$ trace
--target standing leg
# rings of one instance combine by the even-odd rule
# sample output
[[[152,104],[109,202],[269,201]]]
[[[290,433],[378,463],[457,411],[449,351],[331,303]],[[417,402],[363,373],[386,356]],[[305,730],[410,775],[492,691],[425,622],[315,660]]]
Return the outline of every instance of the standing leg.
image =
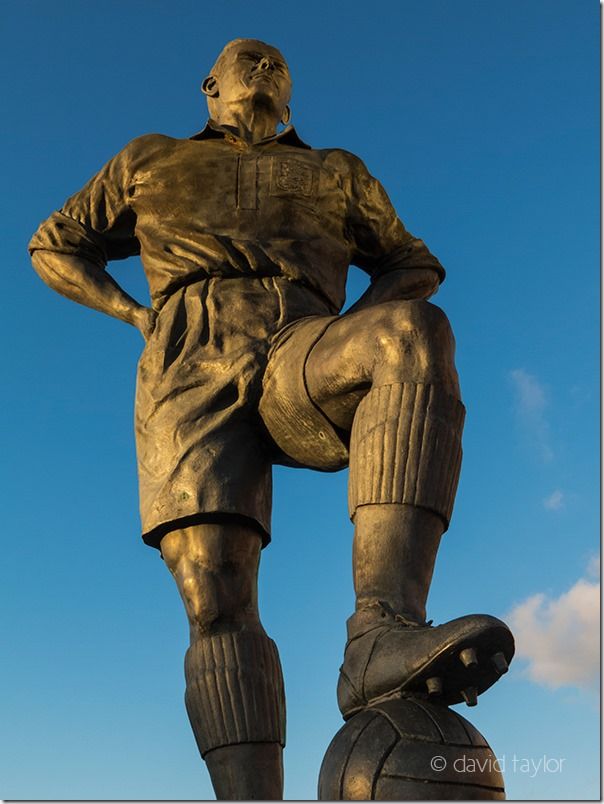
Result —
[[[198,747],[208,767],[218,800],[281,800],[283,795],[282,749],[285,742],[285,704],[282,674],[276,646],[266,634],[260,622],[257,604],[257,578],[260,556],[261,538],[254,529],[238,525],[203,524],[169,532],[161,541],[162,555],[176,582],[184,603],[190,625],[190,645],[185,658],[186,693],[185,702]]]

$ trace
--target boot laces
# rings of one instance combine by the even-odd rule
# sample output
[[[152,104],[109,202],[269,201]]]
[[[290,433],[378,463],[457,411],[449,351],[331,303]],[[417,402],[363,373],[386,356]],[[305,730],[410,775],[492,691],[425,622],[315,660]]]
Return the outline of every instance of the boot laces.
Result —
[[[421,628],[428,627],[432,625],[433,620],[418,622],[400,613],[395,612],[388,602],[380,600],[377,602],[382,609],[382,617],[385,617],[389,616],[393,618],[395,622],[410,628]]]

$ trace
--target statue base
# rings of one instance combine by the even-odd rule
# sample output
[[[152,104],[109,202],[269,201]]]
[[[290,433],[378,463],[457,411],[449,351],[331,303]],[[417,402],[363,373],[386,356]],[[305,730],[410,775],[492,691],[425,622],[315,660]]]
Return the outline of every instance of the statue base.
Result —
[[[486,740],[474,726],[456,712],[443,705],[436,704],[426,698],[415,695],[407,697],[400,696],[366,708],[349,719],[335,736],[327,750],[320,770],[318,800],[396,800],[401,801],[436,800],[505,800],[504,782],[497,759]]]

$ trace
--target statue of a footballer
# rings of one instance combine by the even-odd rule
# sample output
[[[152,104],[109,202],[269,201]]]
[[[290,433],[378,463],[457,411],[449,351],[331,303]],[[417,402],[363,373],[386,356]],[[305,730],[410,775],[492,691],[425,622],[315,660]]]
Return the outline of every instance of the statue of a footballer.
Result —
[[[426,621],[425,605],[440,540],[449,523],[459,476],[464,413],[454,362],[454,341],[445,313],[428,301],[444,278],[443,268],[424,243],[405,230],[382,187],[356,156],[339,149],[316,150],[303,143],[288,123],[291,80],[286,62],[278,49],[255,40],[239,39],[227,44],[202,86],[211,116],[204,130],[187,140],[153,134],[134,139],[40,227],[29,245],[35,269],[47,284],[67,297],[138,327],[146,340],[136,379],[136,432],[143,540],[159,550],[176,581],[189,618],[191,642],[185,658],[187,712],[219,799],[281,799],[283,790],[282,749],[285,739],[285,704],[278,650],[259,621],[256,581],[261,550],[270,540],[271,464],[335,471],[350,465],[349,507],[354,526],[353,562],[356,609],[348,621],[348,638],[338,685],[338,703],[345,718],[392,694],[426,692],[444,703],[472,702],[504,673],[513,654],[513,638],[504,623],[487,615],[471,615],[435,627]],[[151,291],[152,309],[141,305],[125,293],[106,271],[107,261],[140,254]],[[369,289],[345,314],[340,315],[349,264],[360,266],[372,277]]]

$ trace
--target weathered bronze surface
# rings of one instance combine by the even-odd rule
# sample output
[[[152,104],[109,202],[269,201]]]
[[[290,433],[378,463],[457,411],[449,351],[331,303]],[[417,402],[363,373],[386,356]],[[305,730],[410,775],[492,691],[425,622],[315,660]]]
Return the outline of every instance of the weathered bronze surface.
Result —
[[[178,586],[190,621],[191,644],[185,659],[187,712],[219,799],[282,798],[282,747],[285,741],[285,697],[277,648],[261,626],[257,603],[257,574],[261,548],[270,541],[271,467],[275,463],[332,471],[350,465],[349,508],[355,526],[353,559],[356,610],[348,622],[348,641],[338,687],[338,701],[345,719],[358,717],[367,707],[402,695],[430,696],[447,713],[446,705],[464,700],[470,705],[505,672],[514,652],[512,635],[502,621],[476,614],[433,628],[425,619],[425,605],[440,539],[449,524],[459,474],[464,413],[454,361],[454,341],[445,313],[428,301],[444,278],[444,269],[423,242],[405,230],[382,187],[356,156],[339,149],[316,150],[303,143],[289,124],[291,81],[287,64],[277,49],[252,39],[228,43],[202,86],[211,116],[204,130],[187,140],[153,134],[134,139],[40,227],[29,244],[35,270],[58,293],[136,326],[146,340],[137,376],[136,431],[143,540],[160,551]],[[107,261],[140,254],[151,290],[151,309],[129,297],[106,272]],[[348,312],[340,316],[349,264],[360,266],[372,277],[369,289]]]
[[[394,699],[366,708],[347,722],[335,736],[327,751],[321,768],[318,800],[387,800],[391,801],[420,800],[501,800],[505,798],[501,764],[484,738],[471,723],[452,710],[417,697]]]

